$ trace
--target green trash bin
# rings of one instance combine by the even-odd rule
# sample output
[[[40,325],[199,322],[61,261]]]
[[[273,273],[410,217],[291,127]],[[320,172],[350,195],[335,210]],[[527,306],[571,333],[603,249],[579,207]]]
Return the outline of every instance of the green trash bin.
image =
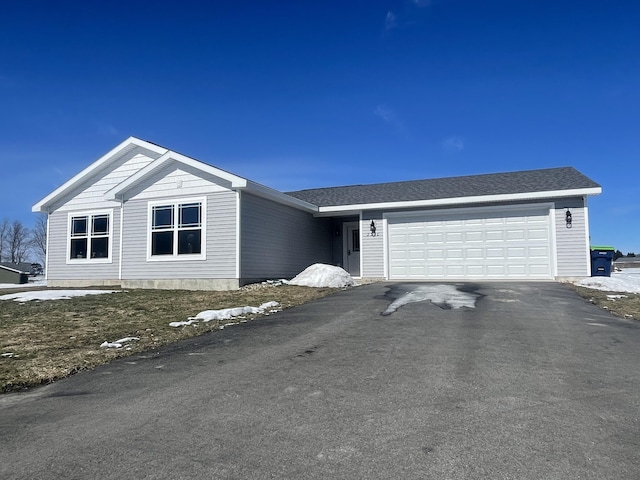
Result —
[[[615,250],[614,247],[606,246],[591,246],[591,276],[604,276],[611,277],[612,265]]]

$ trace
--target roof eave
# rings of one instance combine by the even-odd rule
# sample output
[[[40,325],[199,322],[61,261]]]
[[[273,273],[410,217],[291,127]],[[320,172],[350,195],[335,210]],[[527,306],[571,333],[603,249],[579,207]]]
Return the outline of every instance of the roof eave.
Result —
[[[600,194],[602,191],[601,187],[594,187],[580,189],[534,192],[530,192],[514,194],[485,195],[424,200],[356,204],[329,206],[320,206],[317,214],[327,216],[336,213],[347,213],[356,212],[364,210],[378,210],[412,208],[431,207],[470,204],[515,201],[521,201],[583,196]]]
[[[279,191],[255,182],[248,181],[246,187],[247,192],[261,197],[269,199],[278,203],[290,206],[298,209],[307,211],[316,214],[318,213],[319,209],[316,205],[286,194]]]

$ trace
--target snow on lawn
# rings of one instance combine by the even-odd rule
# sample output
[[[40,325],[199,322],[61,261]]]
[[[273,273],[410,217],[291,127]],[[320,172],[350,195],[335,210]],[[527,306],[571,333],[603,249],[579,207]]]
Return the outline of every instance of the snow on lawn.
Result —
[[[236,317],[240,317],[247,314],[266,314],[278,311],[274,308],[279,306],[279,302],[271,301],[256,307],[248,306],[231,308],[216,310],[208,310],[200,312],[194,317],[189,317],[187,321],[171,322],[168,324],[173,327],[177,327],[191,325],[200,321],[207,322],[214,320],[227,320]]]
[[[631,293],[640,293],[640,269],[626,269],[620,272],[612,272],[610,277],[598,276],[585,278],[574,283],[579,286],[598,290]]]
[[[343,269],[339,267],[323,264],[313,264],[288,282],[291,285],[314,287],[319,287],[342,288],[357,285],[350,274]]]
[[[141,339],[138,337],[127,337],[111,342],[106,341],[101,344],[100,347],[105,348],[120,348],[126,343],[136,340],[136,341]],[[127,347],[128,350],[131,347]]]
[[[119,292],[121,290],[37,290],[39,291],[18,292],[20,293],[9,294],[0,296],[0,300],[14,300],[22,303],[33,300],[49,300],[68,299],[75,297]]]

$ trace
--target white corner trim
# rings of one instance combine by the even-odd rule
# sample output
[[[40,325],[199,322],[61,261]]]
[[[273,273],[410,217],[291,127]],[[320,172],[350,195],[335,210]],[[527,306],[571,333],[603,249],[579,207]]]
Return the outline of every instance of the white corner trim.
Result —
[[[586,249],[585,247],[586,263],[587,269],[584,276],[591,276],[591,255],[590,234],[589,215],[589,211],[587,203],[587,199],[585,196],[584,201],[584,208],[583,216],[584,214],[585,232],[585,241]]]
[[[389,202],[365,204],[359,204],[319,207],[317,211],[321,214],[337,212],[346,212],[365,209],[390,209],[413,208],[442,206],[466,204],[521,201],[528,200],[549,199],[563,197],[594,195],[600,194],[602,191],[601,187],[584,189],[563,190],[536,192],[513,194],[487,195],[438,199],[395,202]]]
[[[236,191],[236,231],[235,254],[235,262],[236,278],[240,280],[241,268],[241,206],[241,191]]]

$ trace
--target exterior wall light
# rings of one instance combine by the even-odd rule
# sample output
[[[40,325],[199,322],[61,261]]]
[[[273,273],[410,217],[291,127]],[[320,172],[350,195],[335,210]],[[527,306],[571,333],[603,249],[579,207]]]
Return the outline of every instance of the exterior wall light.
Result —
[[[569,209],[566,210],[565,218],[566,224],[566,228],[572,228],[572,215]]]
[[[374,220],[372,220],[370,224],[370,230],[371,236],[376,236],[376,226]]]

